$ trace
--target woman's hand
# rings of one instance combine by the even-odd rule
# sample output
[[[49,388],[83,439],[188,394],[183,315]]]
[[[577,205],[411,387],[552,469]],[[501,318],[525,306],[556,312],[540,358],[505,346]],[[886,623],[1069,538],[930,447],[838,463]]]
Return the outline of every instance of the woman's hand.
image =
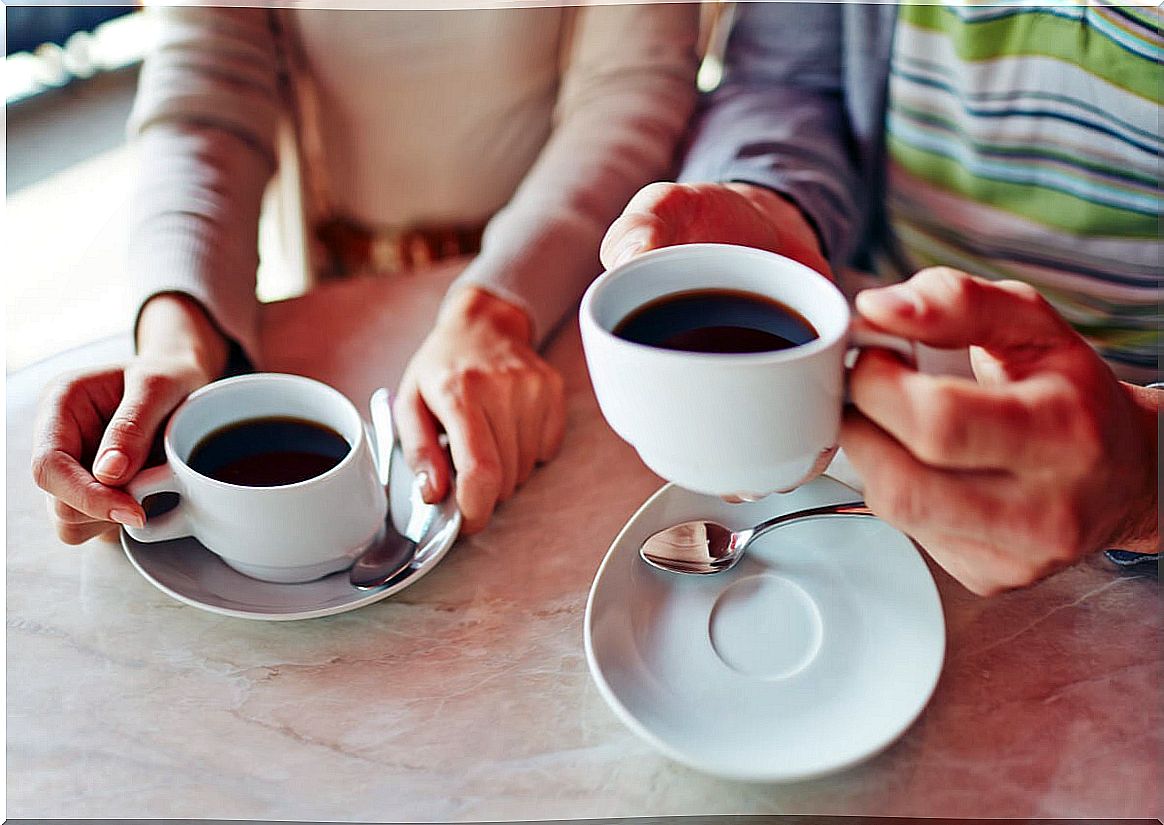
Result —
[[[559,449],[565,430],[565,407],[562,377],[532,349],[530,320],[522,310],[485,291],[469,286],[457,292],[445,306],[434,328],[412,358],[403,377],[394,410],[405,457],[415,474],[424,474],[422,489],[426,502],[441,501],[449,492],[451,469],[438,435],[444,430],[456,471],[456,500],[464,518],[464,533],[483,530],[497,504],[507,500],[538,463],[550,460]]]
[[[1157,492],[1157,421],[1160,392],[1120,383],[1099,356],[1030,286],[1012,281],[991,282],[941,268],[922,271],[904,284],[859,293],[856,303],[860,316],[880,330],[944,348],[970,346],[977,383],[970,379],[920,374],[884,350],[864,350],[851,376],[850,391],[855,408],[847,411],[840,443],[864,479],[867,502],[878,515],[918,540],[938,563],[973,592],[983,594],[1028,585],[1090,553],[1110,547],[1158,553]]]
[[[831,278],[831,273],[815,231],[803,213],[794,203],[766,188],[744,183],[710,183],[688,184],[659,182],[648,185],[637,193],[607,232],[601,246],[601,259],[604,266],[611,269],[646,251],[666,246],[694,243],[724,243],[755,247],[790,257]]]
[[[61,378],[51,387],[41,404],[35,429],[32,470],[36,483],[49,494],[50,513],[61,541],[76,545],[116,529],[117,525],[144,526],[144,509],[122,489],[143,467],[161,423],[189,393],[214,379],[224,369],[229,345],[192,298],[168,294],[155,297],[143,308],[138,330],[139,354],[123,366],[93,370]]]

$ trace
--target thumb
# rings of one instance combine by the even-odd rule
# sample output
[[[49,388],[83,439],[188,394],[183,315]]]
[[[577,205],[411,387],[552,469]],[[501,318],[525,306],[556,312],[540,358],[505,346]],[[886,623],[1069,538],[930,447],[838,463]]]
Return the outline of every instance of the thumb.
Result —
[[[670,182],[655,182],[647,185],[636,193],[627,204],[622,214],[609,228],[600,246],[600,259],[605,268],[611,269],[646,251],[680,242],[690,242],[703,239],[698,237],[679,237],[675,227],[688,227],[703,200],[694,187]]]
[[[857,295],[855,302],[859,318],[877,329],[935,347],[952,349],[976,346],[995,353],[1053,347],[1077,336],[1063,318],[1029,285],[1014,281],[989,281],[949,268],[937,267],[920,271],[907,281],[887,287],[865,290]]]
[[[137,474],[148,457],[154,437],[163,420],[181,401],[187,393],[182,383],[168,376],[155,374],[137,375],[127,371],[124,396],[107,425],[95,458],[93,473],[96,480],[109,485],[123,484]]]
[[[600,248],[600,259],[605,270],[613,269],[628,261],[637,255],[666,244],[661,242],[661,221],[655,216],[641,212],[625,213],[612,224],[603,239]]]

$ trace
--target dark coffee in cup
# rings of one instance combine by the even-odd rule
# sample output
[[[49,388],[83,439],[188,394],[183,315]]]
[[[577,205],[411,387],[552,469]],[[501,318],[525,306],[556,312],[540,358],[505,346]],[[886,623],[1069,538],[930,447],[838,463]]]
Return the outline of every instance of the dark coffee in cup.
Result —
[[[267,417],[244,420],[215,430],[201,439],[190,454],[187,464],[198,473],[222,482],[249,487],[275,487],[302,482],[323,474],[335,467],[347,456],[350,446],[345,438],[325,425],[304,419],[285,417]]]
[[[663,296],[635,309],[613,328],[616,336],[632,342],[665,349],[706,353],[758,353],[782,350],[808,343],[818,337],[817,331],[799,312],[774,299],[749,292],[725,289],[688,290]]]

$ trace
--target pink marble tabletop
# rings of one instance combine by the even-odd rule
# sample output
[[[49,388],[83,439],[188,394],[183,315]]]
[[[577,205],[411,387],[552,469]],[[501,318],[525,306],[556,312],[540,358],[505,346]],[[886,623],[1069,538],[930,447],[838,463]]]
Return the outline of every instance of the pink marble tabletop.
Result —
[[[738,784],[709,778],[667,761],[623,727],[603,702],[587,671],[581,628],[588,588],[613,536],[660,482],[605,425],[590,391],[576,325],[568,324],[550,344],[548,357],[567,377],[570,428],[562,453],[499,511],[488,531],[460,542],[431,575],[392,598],[350,613],[300,622],[268,623],[214,616],[174,601],[142,580],[115,544],[66,547],[55,538],[28,472],[35,399],[58,372],[126,357],[129,337],[98,342],[7,376],[7,815],[15,818],[62,817],[278,819],[349,821],[469,821],[709,814],[810,814],[936,817],[1155,817],[1161,815],[1161,672],[1164,617],[1156,579],[1116,574],[1101,557],[1089,559],[1028,590],[989,599],[975,598],[933,565],[948,630],[946,661],[930,705],[898,742],[872,760],[831,777],[788,785]],[[340,283],[264,309],[264,369],[297,372],[327,380],[362,404],[375,386],[395,384],[408,353],[423,334],[455,266],[422,276]]]

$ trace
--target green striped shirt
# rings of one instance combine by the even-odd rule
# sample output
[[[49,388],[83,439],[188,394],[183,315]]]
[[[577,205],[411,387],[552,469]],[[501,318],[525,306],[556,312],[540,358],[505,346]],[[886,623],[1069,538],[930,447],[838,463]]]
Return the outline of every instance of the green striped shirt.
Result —
[[[1162,196],[1160,106],[1164,91],[1164,16],[1158,8],[1118,7],[1092,1],[1064,6],[901,6],[894,40],[886,127],[889,158],[888,209],[894,240],[893,273],[897,278],[929,265],[950,265],[984,277],[1021,279],[1037,287],[1102,354],[1122,378],[1139,381],[1159,380],[1163,245],[1161,239]]]

